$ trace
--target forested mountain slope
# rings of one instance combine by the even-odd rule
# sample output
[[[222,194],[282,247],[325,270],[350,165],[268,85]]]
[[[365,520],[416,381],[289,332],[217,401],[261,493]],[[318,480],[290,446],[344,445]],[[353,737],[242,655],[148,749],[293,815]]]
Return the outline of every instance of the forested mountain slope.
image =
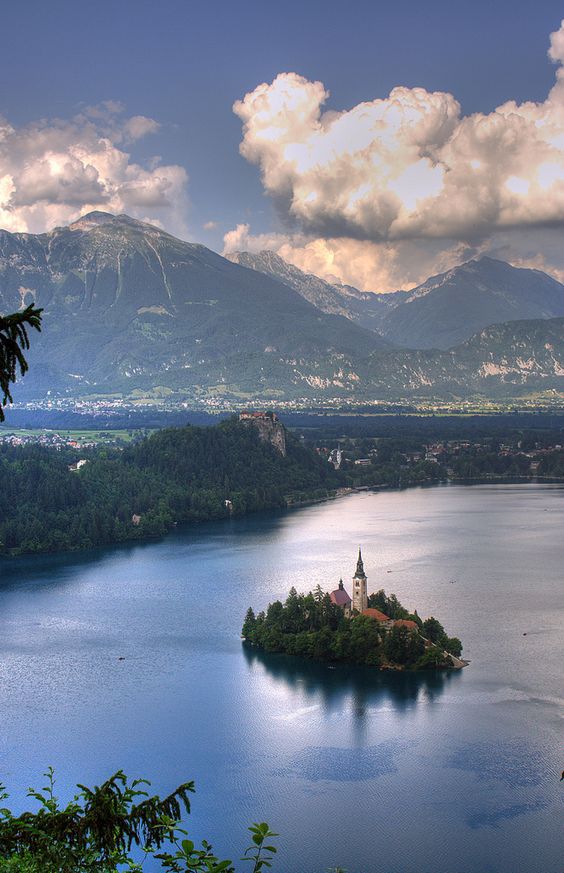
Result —
[[[333,468],[290,435],[286,435],[286,457],[282,456],[272,445],[261,441],[257,430],[231,420],[212,427],[189,427],[165,429],[120,452],[94,451],[83,456],[89,461],[77,471],[68,470],[76,455],[35,446],[23,447],[0,446],[0,555],[76,549],[164,534],[176,522],[207,520],[286,506],[289,495],[295,499],[325,495],[328,489],[337,488],[341,481]]]

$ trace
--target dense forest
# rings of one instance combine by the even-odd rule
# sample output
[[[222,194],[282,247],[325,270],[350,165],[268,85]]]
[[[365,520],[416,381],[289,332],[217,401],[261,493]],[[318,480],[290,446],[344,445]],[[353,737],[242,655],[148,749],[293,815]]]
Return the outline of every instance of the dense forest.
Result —
[[[410,614],[393,594],[388,598],[383,590],[369,596],[369,607],[379,609],[392,620],[407,619],[416,622],[417,630],[398,623],[387,629],[373,618],[360,614],[348,619],[342,609],[331,602],[329,595],[318,586],[314,592],[299,595],[293,587],[285,602],[276,601],[268,606],[267,610],[256,615],[251,607],[247,612],[242,630],[245,643],[265,650],[330,662],[340,662],[384,668],[421,669],[448,667],[453,666],[445,651],[459,657],[463,646],[458,638],[448,636],[439,621],[432,616],[423,622],[416,612]]]
[[[261,441],[255,429],[230,420],[213,427],[188,427],[166,429],[122,450],[96,449],[82,451],[81,459],[88,461],[77,470],[70,469],[77,460],[76,452],[68,450],[57,451],[39,446],[0,446],[0,554],[15,555],[40,551],[74,550],[132,539],[164,535],[175,523],[208,520],[286,506],[289,497],[294,501],[323,497],[342,484],[342,479],[327,462],[288,434],[285,458],[271,445]]]
[[[63,444],[53,448],[35,444],[15,445],[0,441],[0,555],[15,555],[43,551],[76,550],[117,542],[164,535],[175,523],[202,521],[279,508],[314,499],[321,499],[341,487],[400,487],[452,480],[493,480],[529,477],[564,478],[564,437],[557,420],[539,422],[537,428],[509,427],[487,420],[445,424],[446,433],[458,432],[459,438],[428,444],[428,432],[440,433],[440,421],[400,416],[370,423],[354,419],[330,423],[286,433],[287,453],[285,458],[270,444],[261,442],[256,431],[231,418],[213,426],[168,427],[136,443],[76,449]],[[342,462],[337,471],[331,462],[339,448]],[[69,469],[80,460],[87,461],[77,470]]]

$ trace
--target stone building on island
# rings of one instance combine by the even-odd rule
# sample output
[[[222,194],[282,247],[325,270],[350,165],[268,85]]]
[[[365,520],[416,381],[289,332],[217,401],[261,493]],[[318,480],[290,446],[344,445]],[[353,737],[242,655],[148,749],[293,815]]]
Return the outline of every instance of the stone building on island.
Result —
[[[416,622],[408,619],[393,620],[379,609],[368,607],[367,578],[365,571],[360,547],[359,549],[356,570],[352,580],[352,599],[344,587],[342,578],[339,582],[338,588],[331,592],[329,596],[332,603],[342,609],[347,617],[361,614],[378,622],[382,627],[391,628],[396,625],[406,627],[409,631],[418,629]]]
[[[367,578],[364,569],[360,546],[359,549],[356,571],[352,581],[353,588],[352,599],[352,610],[362,614],[368,606],[367,583]]]
[[[367,579],[364,569],[363,561],[360,546],[355,574],[352,580],[352,599],[345,589],[342,578],[339,582],[338,588],[333,591],[329,595],[332,603],[343,609],[345,615],[349,616],[353,614],[364,613],[368,606]]]
[[[382,626],[386,627],[390,627],[394,626],[397,622],[389,618],[388,616],[378,609],[374,608],[367,608],[362,610],[362,614],[374,620],[379,622]],[[416,625],[414,622],[412,624]]]

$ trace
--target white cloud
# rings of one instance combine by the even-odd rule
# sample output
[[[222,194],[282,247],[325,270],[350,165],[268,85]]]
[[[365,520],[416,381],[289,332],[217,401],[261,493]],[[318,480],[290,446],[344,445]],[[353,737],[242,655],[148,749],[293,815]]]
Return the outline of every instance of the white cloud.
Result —
[[[478,249],[455,241],[446,246],[444,241],[406,241],[378,243],[348,238],[309,238],[303,234],[267,233],[252,235],[249,224],[241,224],[224,235],[224,252],[273,250],[287,261],[307,272],[312,273],[332,282],[341,282],[366,290],[385,292],[414,287],[432,274],[446,270],[480,253]]]
[[[271,247],[286,252],[289,260],[314,267],[322,276],[337,275],[344,281],[379,290],[412,285],[426,276],[421,270],[441,264],[449,267],[453,258],[501,248],[519,262],[528,246],[523,235],[536,228],[564,227],[564,24],[550,36],[549,56],[557,66],[555,85],[542,103],[509,101],[488,114],[462,115],[460,105],[452,94],[396,86],[388,97],[363,103],[343,112],[324,109],[329,95],[323,83],[310,81],[294,73],[281,73],[272,83],[260,85],[233,106],[243,125],[242,156],[259,166],[265,191],[273,197],[290,231],[270,239]],[[225,239],[230,248],[238,237],[254,247],[262,243],[241,226]],[[554,271],[564,268],[564,254],[557,263],[554,247],[543,262]],[[539,263],[538,252],[530,258]],[[538,233],[537,244],[546,235]]]
[[[142,138],[159,130],[158,122],[144,116],[124,117],[122,105],[114,101],[107,101],[96,107],[88,107],[70,120],[41,120],[17,129],[0,116],[0,227],[12,231],[41,232],[72,221],[87,211],[101,209],[116,213],[127,212],[135,217],[164,222],[173,231],[181,233],[187,231],[185,225],[187,173],[183,167],[176,165],[163,165],[157,157],[143,165],[135,162],[125,147]]]
[[[550,34],[550,46],[548,52],[550,59],[556,63],[563,64],[564,62],[564,19],[558,31],[556,31]],[[558,75],[560,75],[562,71],[558,70]]]

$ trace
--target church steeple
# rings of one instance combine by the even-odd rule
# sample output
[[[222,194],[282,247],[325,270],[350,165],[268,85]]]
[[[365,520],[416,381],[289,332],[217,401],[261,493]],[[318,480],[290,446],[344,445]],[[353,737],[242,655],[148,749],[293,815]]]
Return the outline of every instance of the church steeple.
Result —
[[[357,564],[356,569],[355,578],[366,578],[365,575],[361,550],[359,545],[359,550]]]
[[[367,578],[365,574],[362,556],[360,546],[355,574],[353,578],[353,585],[352,604],[353,610],[361,613],[368,607],[367,588]]]

